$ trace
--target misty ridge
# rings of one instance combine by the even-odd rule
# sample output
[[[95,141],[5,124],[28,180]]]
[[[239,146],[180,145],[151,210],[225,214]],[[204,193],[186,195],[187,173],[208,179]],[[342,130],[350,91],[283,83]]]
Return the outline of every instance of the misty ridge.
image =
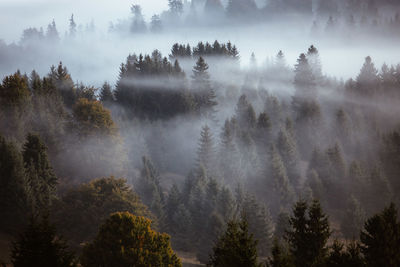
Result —
[[[241,48],[242,64],[246,66],[253,51],[262,61],[274,56],[279,50],[283,50],[290,60],[290,65],[295,65],[295,59],[303,48],[312,44],[318,44],[319,50],[324,51],[322,59],[324,65],[333,75],[347,79],[356,75],[356,70],[367,54],[373,57],[380,63],[397,64],[390,55],[400,56],[395,44],[399,34],[399,7],[396,1],[299,1],[223,1],[171,1],[168,10],[153,16],[144,16],[140,6],[127,4],[125,17],[116,18],[112,21],[105,22],[71,15],[68,21],[58,19],[57,14],[48,18],[49,25],[31,25],[29,21],[23,22],[26,26],[24,30],[20,29],[21,33],[13,33],[12,36],[22,36],[18,39],[11,39],[0,41],[0,73],[2,77],[18,69],[25,73],[34,69],[41,75],[46,75],[49,66],[61,61],[66,64],[77,81],[82,81],[100,87],[102,82],[97,79],[97,74],[101,74],[104,80],[114,83],[118,74],[117,66],[124,60],[127,54],[134,52],[150,53],[156,48],[166,55],[175,42],[195,44],[200,40],[212,42],[217,39],[225,42],[230,40]],[[355,57],[355,61],[343,68],[336,67],[350,55]]]
[[[98,29],[94,21],[80,27],[71,15],[68,31],[62,37],[54,19],[46,29],[27,27],[18,43],[0,42],[0,72],[3,77],[0,87],[0,217],[0,264],[14,266],[228,266],[400,266],[400,225],[397,208],[400,204],[400,99],[399,2],[370,0],[312,1],[277,0],[265,1],[218,0],[192,1],[169,0],[169,9],[146,20],[139,5],[127,7],[131,17],[111,23],[108,29]]]

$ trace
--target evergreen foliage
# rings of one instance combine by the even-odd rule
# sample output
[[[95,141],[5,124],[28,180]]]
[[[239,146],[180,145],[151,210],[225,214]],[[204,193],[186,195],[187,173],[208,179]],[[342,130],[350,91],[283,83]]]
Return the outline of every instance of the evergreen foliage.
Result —
[[[30,222],[25,230],[14,244],[11,256],[13,266],[18,267],[42,266],[45,267],[73,267],[78,266],[74,254],[69,251],[65,240],[57,235],[55,226],[50,223],[48,217],[43,217],[40,221],[35,219],[31,219]]]
[[[135,266],[171,266],[176,267],[181,266],[180,261],[170,246],[170,237],[166,234],[161,234],[151,229],[151,221],[143,217],[138,217],[127,212],[113,213],[101,226],[98,233],[93,241],[85,245],[81,258],[81,262],[83,267],[96,266],[118,266],[122,267]]]
[[[242,219],[241,221],[230,221],[227,226],[227,230],[225,232],[218,240],[213,249],[213,253],[210,257],[209,266],[219,266],[223,267],[227,266],[238,267],[245,267],[260,266],[257,262],[257,241],[254,240],[253,235],[249,234],[248,226],[246,220]]]

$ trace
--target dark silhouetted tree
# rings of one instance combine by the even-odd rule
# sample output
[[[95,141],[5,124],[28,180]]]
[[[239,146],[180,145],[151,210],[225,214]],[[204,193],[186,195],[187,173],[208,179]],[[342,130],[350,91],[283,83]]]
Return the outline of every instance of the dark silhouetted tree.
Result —
[[[394,267],[400,265],[400,255],[399,251],[400,243],[400,224],[397,217],[398,212],[394,204],[392,203],[380,213],[375,215],[367,220],[363,230],[360,235],[361,245],[361,249],[366,261],[367,266],[375,267],[382,266]]]
[[[73,253],[69,251],[65,240],[57,235],[55,226],[49,223],[49,218],[45,217],[38,221],[32,219],[25,230],[13,245],[11,256],[11,260],[14,267],[29,267],[33,266],[52,267],[73,267],[78,266]]]
[[[218,267],[218,266],[225,267],[229,266],[234,267],[251,267],[260,266],[257,262],[257,241],[254,240],[253,235],[249,234],[248,226],[246,221],[243,218],[240,222],[232,221],[228,223],[226,231],[217,241],[213,249],[213,253],[210,257],[209,266]]]

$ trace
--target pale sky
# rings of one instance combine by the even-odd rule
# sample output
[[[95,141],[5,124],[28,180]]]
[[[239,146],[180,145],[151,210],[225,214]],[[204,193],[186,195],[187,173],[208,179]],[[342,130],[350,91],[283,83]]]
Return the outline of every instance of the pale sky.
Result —
[[[74,13],[77,24],[84,24],[88,23],[93,19],[98,27],[103,28],[107,28],[108,23],[111,21],[115,22],[119,19],[123,19],[129,17],[130,7],[133,3],[141,5],[146,19],[148,21],[153,14],[161,12],[167,8],[168,0],[0,0],[0,38],[9,41],[18,39],[23,29],[30,27],[46,27],[54,18],[61,33],[65,30],[68,24],[68,18]]]

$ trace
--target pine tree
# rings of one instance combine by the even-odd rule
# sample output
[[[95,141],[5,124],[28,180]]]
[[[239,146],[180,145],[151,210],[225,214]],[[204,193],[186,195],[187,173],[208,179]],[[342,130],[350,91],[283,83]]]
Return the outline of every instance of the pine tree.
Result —
[[[182,0],[168,0],[168,3],[170,11],[174,16],[180,16],[183,12],[183,5]]]
[[[308,206],[305,201],[298,201],[293,208],[293,215],[289,221],[291,229],[287,230],[286,237],[287,240],[290,245],[290,252],[293,257],[295,267],[310,266],[308,260],[308,256],[310,252],[308,250],[308,223],[307,212]]]
[[[105,105],[109,105],[113,103],[114,101],[114,95],[112,91],[111,86],[108,82],[105,82],[102,87],[100,93],[100,101]]]
[[[78,266],[75,259],[74,254],[69,251],[65,240],[58,236],[54,225],[50,224],[48,217],[44,217],[40,222],[32,219],[24,232],[20,236],[18,240],[13,245],[11,256],[11,260],[14,267],[29,267],[33,266],[52,267],[73,267]]]
[[[349,201],[348,202],[348,207],[343,218],[341,226],[341,230],[344,236],[347,238],[357,239],[364,224],[366,218],[366,214],[360,202],[353,196],[351,196]]]
[[[259,204],[254,196],[247,195],[244,200],[241,206],[241,214],[242,218],[245,218],[248,223],[249,231],[254,237],[258,242],[257,249],[258,247],[258,255],[263,256],[267,256],[272,245],[273,227],[272,219],[269,213],[268,208]]]
[[[76,29],[77,26],[74,20],[74,15],[72,14],[69,21],[69,36],[72,38],[76,37],[77,30]]]
[[[130,28],[131,33],[141,33],[146,31],[146,24],[142,13],[142,9],[140,5],[132,5],[131,10],[132,15],[133,13],[133,17]]]
[[[293,200],[294,196],[294,192],[291,184],[290,184],[286,169],[279,153],[274,146],[272,147],[270,157],[270,174],[267,173],[267,187],[270,193],[271,191],[270,203],[269,201],[271,207],[274,207],[273,214],[276,214],[280,208],[284,208],[291,204]]]
[[[31,96],[28,85],[28,78],[17,71],[16,73],[5,77],[0,87],[0,99],[1,111],[4,117],[0,122],[0,126],[4,135],[7,136],[11,136],[19,140],[23,139],[26,131],[29,126],[26,120],[30,118],[31,106]]]
[[[280,243],[278,239],[274,239],[273,246],[271,252],[271,258],[270,256],[267,262],[267,267],[291,267],[292,265],[290,257],[283,246]]]
[[[323,81],[323,79],[322,68],[318,49],[313,45],[311,45],[308,50],[307,55],[307,59],[311,68],[312,73],[314,78],[316,82],[316,84],[321,85]]]
[[[297,187],[299,183],[300,175],[299,161],[299,157],[297,149],[297,145],[294,139],[285,129],[281,129],[279,133],[278,132],[277,148],[281,156],[286,168],[289,180],[294,187]]]
[[[162,209],[164,201],[164,197],[162,191],[160,183],[160,178],[158,172],[151,161],[148,158],[144,157],[142,158],[143,166],[139,179],[137,183],[137,190],[144,204],[149,207],[153,214],[157,216],[160,222],[164,214]]]
[[[77,94],[76,89],[74,85],[74,83],[69,73],[67,68],[60,62],[56,69],[56,67],[52,65],[50,72],[48,76],[56,87],[63,99],[64,103],[68,108],[72,108],[75,103],[77,99]]]
[[[392,203],[380,213],[375,215],[367,220],[363,230],[360,235],[361,245],[361,250],[364,255],[367,265],[373,267],[383,266],[394,267],[400,265],[400,255],[399,251],[400,243],[400,224],[397,217],[398,212],[394,204]]]
[[[240,128],[244,130],[254,129],[256,125],[257,121],[256,115],[253,106],[248,102],[247,97],[245,94],[241,95],[236,106],[236,110],[235,111],[236,115],[236,119]]]
[[[165,212],[164,223],[163,223],[168,232],[170,232],[170,233],[174,231],[174,226],[173,217],[178,208],[181,203],[181,194],[177,185],[173,183],[173,185],[170,190],[169,189],[168,195],[166,198],[164,209]]]
[[[200,114],[204,115],[205,117],[213,122],[217,121],[215,117],[216,112],[215,107],[219,104],[216,100],[216,95],[214,90],[211,85],[210,78],[208,71],[209,66],[208,66],[203,57],[200,56],[196,63],[197,64],[193,67],[192,84],[196,93],[195,94],[195,99],[197,103],[199,110]]]
[[[153,33],[160,33],[163,29],[163,27],[161,19],[159,15],[153,15],[151,18],[150,28]]]
[[[30,194],[29,185],[25,176],[23,158],[21,154],[14,143],[8,142],[0,134],[0,215],[3,219],[0,221],[1,229],[2,229],[12,232],[24,224],[27,215],[30,211]]]
[[[372,61],[371,57],[367,56],[369,57],[366,57],[365,61],[356,80],[356,86],[358,94],[362,96],[372,95],[376,93],[378,89],[379,83],[378,71],[375,67]]]
[[[297,98],[311,100],[316,98],[315,81],[315,77],[313,71],[305,54],[301,54],[297,60],[297,63],[294,70],[295,74],[294,83],[296,89],[295,96]]]
[[[327,242],[331,234],[328,218],[326,214],[324,214],[320,205],[319,201],[314,200],[309,208],[308,215],[307,231],[308,233],[308,252],[311,252],[309,260],[310,266],[322,266],[324,262],[327,255],[328,250],[327,246]]]
[[[314,200],[309,208],[306,201],[298,201],[295,205],[293,211],[293,215],[290,219],[291,228],[287,233],[287,239],[289,243],[291,253],[293,257],[295,266],[322,266],[327,256],[327,242],[331,234],[327,216],[322,211],[319,201]]]
[[[257,262],[257,241],[255,241],[253,235],[249,234],[248,226],[246,221],[243,218],[240,222],[234,221],[228,222],[227,229],[223,235],[217,241],[213,249],[213,253],[210,257],[209,266],[218,267],[251,267],[260,266]]]
[[[46,34],[46,38],[51,42],[56,43],[54,42],[59,42],[60,40],[59,34],[57,28],[56,29],[56,24],[54,20],[53,20],[51,24],[48,25]]]
[[[201,235],[198,242],[196,255],[200,262],[208,263],[209,256],[212,252],[213,246],[216,242],[216,238],[222,234],[225,226],[225,223],[222,217],[218,213],[214,212],[208,216],[207,222]]]
[[[233,181],[237,182],[241,180],[242,176],[242,171],[240,167],[241,163],[240,155],[235,141],[235,129],[231,124],[229,120],[226,120],[221,134],[221,141],[219,155],[219,168],[222,175],[226,182],[233,182]]]
[[[200,138],[198,143],[197,160],[197,169],[199,170],[203,167],[207,176],[213,176],[215,173],[215,159],[216,161],[215,155],[216,151],[215,150],[213,137],[210,128],[206,125],[204,126],[203,126],[200,134]]]
[[[35,213],[43,212],[43,210],[48,210],[52,202],[56,196],[56,186],[58,182],[53,169],[50,164],[47,154],[47,148],[38,135],[28,134],[25,145],[24,144],[22,153],[26,169],[29,170],[27,177],[31,192],[35,205],[33,208]]]

